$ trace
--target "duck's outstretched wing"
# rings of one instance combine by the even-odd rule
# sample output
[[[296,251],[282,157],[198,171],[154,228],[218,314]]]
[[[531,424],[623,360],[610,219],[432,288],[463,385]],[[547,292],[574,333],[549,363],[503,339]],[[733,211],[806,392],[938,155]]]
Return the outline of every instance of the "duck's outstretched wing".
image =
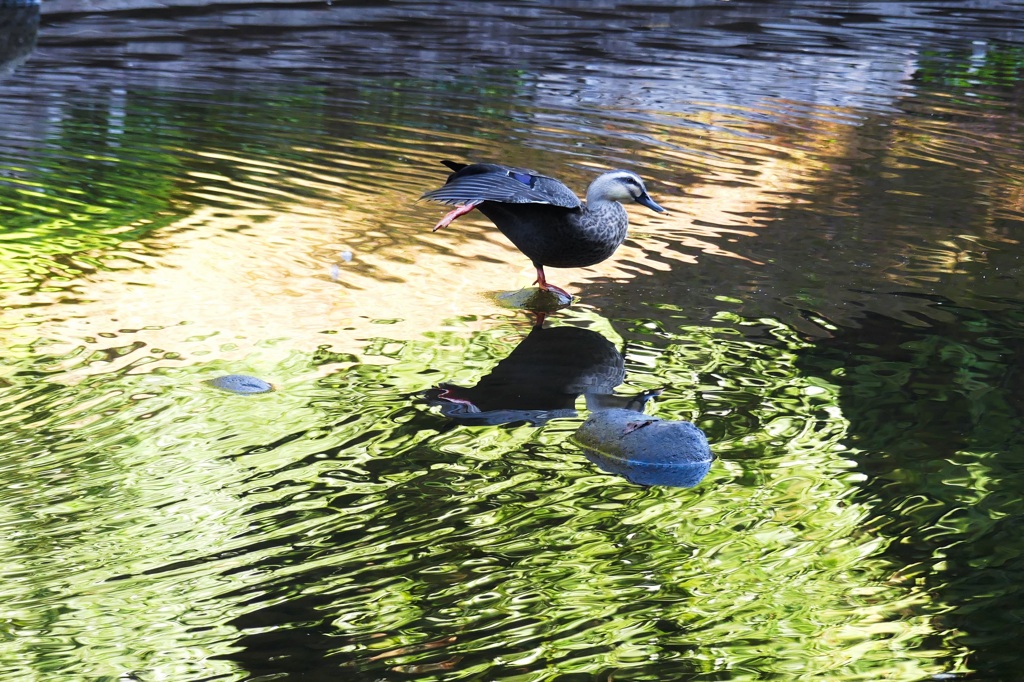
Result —
[[[467,165],[449,161],[442,161],[445,165],[454,170],[443,187],[425,193],[420,197],[452,205],[478,204],[486,201],[502,203],[521,204],[531,203],[552,205],[568,209],[576,209],[582,207],[579,198],[562,183],[552,178],[538,174],[533,171],[483,163]]]

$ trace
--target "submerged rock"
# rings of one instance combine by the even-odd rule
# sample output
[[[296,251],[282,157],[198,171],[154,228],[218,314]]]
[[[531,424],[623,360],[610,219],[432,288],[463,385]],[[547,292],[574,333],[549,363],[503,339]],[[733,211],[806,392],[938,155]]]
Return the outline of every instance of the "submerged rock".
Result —
[[[589,459],[603,469],[640,485],[663,485],[679,487],[691,487],[700,482],[709,471],[713,456],[705,434],[695,425],[686,421],[672,421],[622,408],[612,408],[594,412],[572,437],[573,441],[582,448]]]
[[[501,305],[508,308],[544,312],[551,312],[570,306],[573,300],[551,291],[536,288],[529,288],[516,291],[502,292],[495,295],[494,299]]]
[[[259,378],[246,375],[225,375],[213,379],[207,380],[205,383],[223,390],[239,394],[257,394],[273,391],[273,385]]]

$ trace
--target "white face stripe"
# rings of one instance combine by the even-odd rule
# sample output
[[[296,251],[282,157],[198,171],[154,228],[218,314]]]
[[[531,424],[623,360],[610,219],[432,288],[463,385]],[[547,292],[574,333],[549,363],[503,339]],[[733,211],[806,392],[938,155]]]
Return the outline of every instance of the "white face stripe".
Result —
[[[642,180],[636,173],[623,169],[618,169],[605,172],[593,181],[588,189],[588,201],[617,201],[623,203],[637,201],[646,196],[646,188]]]
[[[613,176],[613,179],[628,188],[628,192],[634,199],[642,194],[646,191],[642,181],[639,177],[632,173],[627,171],[621,171]]]

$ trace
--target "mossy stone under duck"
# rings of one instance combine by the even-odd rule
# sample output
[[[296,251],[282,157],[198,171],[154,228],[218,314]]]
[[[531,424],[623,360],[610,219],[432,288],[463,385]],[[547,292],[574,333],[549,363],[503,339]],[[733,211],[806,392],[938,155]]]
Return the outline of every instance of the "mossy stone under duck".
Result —
[[[609,258],[626,238],[628,226],[628,215],[621,202],[636,202],[659,213],[664,211],[648,194],[641,178],[631,171],[615,170],[602,174],[590,184],[585,203],[561,182],[533,171],[486,163],[464,164],[445,160],[441,162],[455,172],[449,176],[444,187],[424,193],[421,197],[459,207],[444,216],[433,229],[437,231],[475,208],[488,217],[509,240],[532,261],[537,271],[537,283],[541,289],[572,299],[571,295],[546,281],[544,267],[567,268],[591,266]]]

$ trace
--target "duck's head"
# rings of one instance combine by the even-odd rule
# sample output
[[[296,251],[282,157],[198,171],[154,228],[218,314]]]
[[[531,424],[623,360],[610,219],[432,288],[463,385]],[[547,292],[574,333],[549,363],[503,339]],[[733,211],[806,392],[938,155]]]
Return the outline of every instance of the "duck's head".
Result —
[[[636,202],[657,212],[666,212],[648,194],[641,178],[633,172],[625,170],[615,170],[603,174],[592,182],[587,193],[587,205],[602,201]]]

